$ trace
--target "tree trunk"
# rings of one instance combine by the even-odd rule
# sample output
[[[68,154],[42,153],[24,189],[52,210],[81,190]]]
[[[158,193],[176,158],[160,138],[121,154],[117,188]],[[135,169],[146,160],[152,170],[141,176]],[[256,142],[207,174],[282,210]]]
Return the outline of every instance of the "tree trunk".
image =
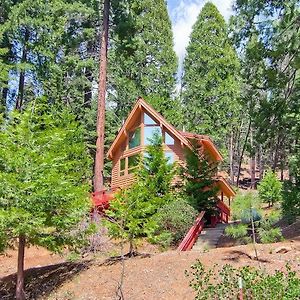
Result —
[[[22,108],[24,97],[25,76],[25,70],[21,70],[20,72],[18,89],[18,93],[16,102],[15,107],[17,110],[21,110]],[[29,39],[29,33],[27,29],[26,28],[25,35],[23,49],[22,54],[21,63],[25,63],[27,59],[27,43]]]
[[[238,170],[237,175],[236,185],[238,188],[239,184],[239,181],[241,169],[241,166],[243,158],[247,143],[251,127],[252,122],[251,119],[250,119],[246,135],[243,147],[239,160]]]
[[[250,165],[251,183],[251,189],[255,189],[256,184],[255,180],[256,176],[256,170],[255,157],[254,144],[253,137],[253,133],[251,129],[251,150]]]
[[[16,293],[16,300],[25,300],[24,280],[24,262],[25,246],[26,240],[24,235],[20,234],[19,237],[18,256],[18,263],[17,274]]]
[[[259,145],[258,154],[257,158],[259,171],[259,180],[261,181],[263,177],[264,170],[263,159],[262,149],[261,145]]]
[[[253,211],[251,207],[251,219],[252,235],[252,240],[255,253],[256,259],[257,261],[258,259],[258,255],[256,245],[256,239],[255,226],[253,218]]]
[[[103,185],[104,177],[103,179],[104,159],[104,141],[105,119],[105,102],[106,86],[107,64],[108,33],[109,25],[109,12],[110,0],[104,0],[103,17],[103,27],[101,37],[100,59],[99,70],[99,87],[98,96],[97,119],[97,133],[96,150],[94,170],[94,193],[103,190]]]
[[[230,171],[230,179],[232,185],[234,182],[234,157],[233,140],[233,132],[232,130],[230,137],[230,144],[229,155]]]

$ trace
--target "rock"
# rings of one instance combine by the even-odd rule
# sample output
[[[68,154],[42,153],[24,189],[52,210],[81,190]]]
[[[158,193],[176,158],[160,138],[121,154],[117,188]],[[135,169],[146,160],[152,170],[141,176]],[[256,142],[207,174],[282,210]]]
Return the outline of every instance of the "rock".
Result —
[[[278,253],[283,254],[288,252],[292,250],[291,247],[285,246],[279,246],[281,247],[277,247],[274,251],[276,253]]]

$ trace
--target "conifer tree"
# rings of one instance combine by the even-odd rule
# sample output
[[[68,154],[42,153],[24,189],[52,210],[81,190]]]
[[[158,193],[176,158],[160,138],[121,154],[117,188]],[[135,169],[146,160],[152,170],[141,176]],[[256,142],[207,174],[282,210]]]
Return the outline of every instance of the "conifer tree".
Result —
[[[39,104],[32,105],[22,113],[14,113],[8,121],[0,127],[0,252],[10,247],[14,247],[18,238],[18,265],[16,295],[16,299],[25,300],[24,283],[24,255],[25,247],[31,245],[37,245],[45,247],[52,251],[58,251],[67,246],[74,247],[82,244],[85,231],[75,233],[76,226],[89,213],[89,193],[90,159],[83,138],[83,128],[75,121],[75,117],[68,110],[52,109],[47,102],[39,99]]]
[[[230,129],[229,124],[233,121],[236,116],[237,107],[238,85],[237,71],[239,67],[239,63],[235,52],[229,41],[226,24],[223,18],[213,3],[206,3],[199,15],[197,20],[193,27],[190,42],[187,48],[187,53],[184,63],[184,73],[182,83],[182,98],[185,108],[185,116],[186,124],[189,130],[198,133],[210,135],[218,145],[220,147],[225,148],[226,137]]]
[[[120,238],[129,242],[130,246],[129,256],[134,254],[137,239],[144,236],[148,237],[152,237],[156,232],[158,225],[155,219],[151,218],[158,210],[174,198],[172,183],[175,173],[175,167],[165,156],[161,138],[155,134],[143,157],[141,157],[141,161],[136,173],[136,182],[127,189],[123,189],[117,193],[115,198],[110,205],[110,209],[106,212],[109,217],[111,222],[106,223],[109,229],[109,234],[113,237]]]
[[[175,89],[175,74],[177,70],[177,60],[176,55],[173,49],[173,39],[171,27],[171,22],[168,15],[166,4],[164,0],[148,0],[144,1],[134,0],[123,0],[119,1],[112,1],[113,15],[113,29],[109,63],[109,81],[110,89],[109,100],[116,105],[115,113],[121,119],[125,118],[137,97],[141,96],[155,99],[153,104],[163,114],[169,109],[168,104]]]

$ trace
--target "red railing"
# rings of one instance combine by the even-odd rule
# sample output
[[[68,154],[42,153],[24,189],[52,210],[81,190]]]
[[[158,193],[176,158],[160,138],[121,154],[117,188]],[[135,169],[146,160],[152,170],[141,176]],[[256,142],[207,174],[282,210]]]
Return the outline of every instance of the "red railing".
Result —
[[[217,206],[220,210],[221,211],[220,216],[220,221],[223,222],[228,223],[229,218],[230,214],[230,209],[223,201],[219,201],[217,204]]]
[[[192,226],[180,244],[177,249],[177,250],[182,251],[186,251],[191,250],[204,226],[204,221],[203,216],[204,218],[205,211],[201,211],[201,212],[195,221],[194,225]]]

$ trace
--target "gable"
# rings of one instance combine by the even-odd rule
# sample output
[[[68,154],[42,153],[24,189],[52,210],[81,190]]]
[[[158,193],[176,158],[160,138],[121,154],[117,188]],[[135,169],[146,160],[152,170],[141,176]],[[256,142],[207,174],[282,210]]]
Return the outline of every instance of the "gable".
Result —
[[[127,139],[129,135],[132,130],[145,122],[153,122],[153,124],[147,124],[150,126],[144,125],[147,127],[147,131],[151,131],[151,125],[156,126],[164,130],[168,134],[168,138],[171,137],[179,140],[181,144],[189,147],[190,149],[191,146],[188,140],[183,136],[157,112],[141,98],[139,98],[123,125],[119,131],[118,134],[110,148],[107,155],[112,160],[117,151],[120,147]],[[145,120],[141,117],[145,114]],[[147,133],[145,130],[145,134]]]

